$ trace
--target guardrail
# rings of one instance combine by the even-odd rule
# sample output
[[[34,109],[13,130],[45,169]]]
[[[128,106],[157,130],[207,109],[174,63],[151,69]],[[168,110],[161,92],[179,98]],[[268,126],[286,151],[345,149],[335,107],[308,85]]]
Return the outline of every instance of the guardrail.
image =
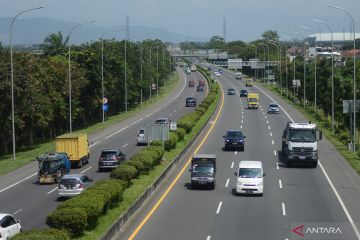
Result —
[[[188,150],[186,147],[169,165],[162,173],[147,189],[133,204],[125,213],[121,215],[118,219],[108,230],[101,238],[101,240],[112,240],[133,215],[155,191],[162,182],[168,175],[171,170],[175,167],[178,162],[183,156],[187,154]],[[201,128],[200,130],[189,143],[187,146],[191,146],[195,141],[207,125],[211,118],[209,118],[206,122]],[[207,81],[209,82],[208,76],[204,75]]]

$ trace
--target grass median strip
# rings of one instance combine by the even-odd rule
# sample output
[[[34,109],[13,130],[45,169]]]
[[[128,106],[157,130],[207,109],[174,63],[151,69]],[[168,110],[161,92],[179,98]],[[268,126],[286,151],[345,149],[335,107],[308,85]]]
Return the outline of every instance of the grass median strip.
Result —
[[[173,74],[171,80],[167,81],[164,87],[160,91],[159,95],[153,97],[151,101],[149,100],[143,102],[143,106],[142,108],[139,106],[131,110],[126,113],[121,113],[117,115],[110,117],[106,119],[105,123],[97,123],[93,124],[88,127],[74,132],[75,133],[84,133],[91,134],[106,128],[123,120],[130,117],[143,110],[150,107],[154,106],[160,100],[168,96],[179,86],[180,82],[178,81],[179,77],[177,73]],[[16,154],[16,161],[14,161],[11,154],[0,156],[0,177],[8,173],[32,162],[35,160],[35,157],[46,152],[52,152],[55,150],[55,146],[54,141],[49,141],[49,142],[38,144],[31,146],[22,148],[18,148],[18,152]]]

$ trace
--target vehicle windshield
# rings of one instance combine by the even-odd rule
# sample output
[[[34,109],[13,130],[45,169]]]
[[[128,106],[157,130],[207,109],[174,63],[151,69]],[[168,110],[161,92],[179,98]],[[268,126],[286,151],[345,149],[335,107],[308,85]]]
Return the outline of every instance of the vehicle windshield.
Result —
[[[261,173],[261,169],[259,168],[240,168],[239,171],[239,175],[237,175],[241,178],[260,178],[262,177]]]
[[[74,186],[79,183],[81,183],[77,180],[79,179],[73,178],[64,178],[66,179],[62,179],[60,183],[60,185],[69,186]]]
[[[232,132],[227,132],[227,137],[230,138],[241,138],[243,137],[242,132],[238,131],[230,131]]]
[[[316,141],[316,131],[313,129],[290,129],[290,141],[297,142],[312,142]]]
[[[270,104],[269,107],[272,108],[277,108],[279,106],[276,104]]]
[[[249,98],[249,100],[247,101],[252,102],[257,102],[257,99],[255,98]]]
[[[159,119],[155,121],[155,124],[166,124],[166,120],[164,119]]]
[[[109,158],[116,157],[116,152],[112,151],[105,151],[107,152],[102,152],[101,154],[101,158]]]
[[[214,166],[211,164],[194,164],[193,167],[193,173],[209,174],[213,174],[214,172]]]
[[[57,171],[61,165],[62,163],[62,161],[60,160],[58,161],[43,161],[40,165],[39,167],[41,172],[46,173],[52,173],[57,172]]]
[[[139,132],[139,134],[144,134],[144,129],[140,129]]]
[[[241,90],[242,93],[247,93],[247,91],[245,90]]]

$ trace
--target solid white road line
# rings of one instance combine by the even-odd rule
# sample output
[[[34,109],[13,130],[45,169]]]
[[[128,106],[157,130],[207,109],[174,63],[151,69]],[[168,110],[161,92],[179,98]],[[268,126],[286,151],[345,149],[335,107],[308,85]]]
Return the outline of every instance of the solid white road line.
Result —
[[[357,227],[354,222],[345,205],[337,191],[328,175],[325,170],[320,161],[318,161],[320,167],[329,183],[332,189],[344,211],[348,219],[351,224],[356,235],[359,240],[360,238],[360,234],[357,228]]]
[[[8,189],[17,185],[24,181],[25,181],[31,178],[32,177],[37,175],[38,174],[37,172],[33,174],[15,183],[1,190],[0,189],[0,193],[7,190]]]
[[[55,188],[50,191],[46,193],[48,194],[46,195],[50,195],[50,194],[58,189],[58,187]]]
[[[231,167],[232,169],[234,165],[234,162],[232,162]]]
[[[216,214],[219,214],[221,209],[222,203],[222,201],[220,201],[217,209]]]
[[[123,145],[122,148],[124,148],[130,144],[127,143]]]
[[[348,219],[351,224],[356,235],[359,240],[360,238],[360,233],[352,218],[347,209],[342,199],[338,193],[331,180],[326,171],[319,160],[318,162],[323,173],[328,182],[332,189],[340,204]],[[294,121],[284,108],[279,104],[278,105],[292,122],[294,122]],[[264,94],[270,99],[275,102],[276,102],[274,99],[261,89],[256,86],[254,87],[256,88]]]
[[[286,215],[285,203],[282,203],[282,212],[283,216],[287,216]]]
[[[81,174],[85,173],[87,171],[92,168],[91,166],[81,172]]]
[[[283,187],[282,186],[282,182],[279,178],[279,188],[282,189]]]
[[[128,128],[129,126],[130,125],[126,126],[119,130],[105,137],[105,139],[107,139],[113,136],[114,135],[115,135],[124,130]]]
[[[227,179],[225,186],[225,188],[227,188],[229,183],[229,179]]]
[[[12,214],[13,215],[15,215],[23,211],[23,209],[19,209]]]
[[[274,152],[275,157],[277,154],[275,149]]]
[[[89,148],[90,148],[101,142],[102,141],[98,141],[94,143],[89,146]]]

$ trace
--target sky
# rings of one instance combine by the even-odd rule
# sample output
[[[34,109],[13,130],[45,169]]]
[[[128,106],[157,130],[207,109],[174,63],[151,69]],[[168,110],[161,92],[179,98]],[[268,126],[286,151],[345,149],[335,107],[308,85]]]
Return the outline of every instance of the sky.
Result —
[[[23,10],[40,6],[45,8],[24,14],[21,18],[31,18],[44,17],[77,23],[94,20],[96,25],[111,27],[125,24],[126,14],[129,18],[131,36],[131,25],[142,25],[167,29],[176,33],[207,40],[216,35],[223,36],[223,19],[226,18],[226,41],[236,40],[249,41],[261,38],[261,34],[267,30],[276,30],[281,37],[301,38],[298,35],[309,35],[309,31],[300,28],[296,25],[304,25],[309,27],[315,32],[328,32],[322,24],[312,22],[307,19],[312,18],[326,21],[334,32],[350,32],[351,19],[341,11],[326,6],[330,4],[336,5],[346,9],[352,13],[355,20],[355,30],[360,32],[360,0],[0,0],[0,17],[12,17]],[[291,33],[290,31],[300,32],[300,34]]]

